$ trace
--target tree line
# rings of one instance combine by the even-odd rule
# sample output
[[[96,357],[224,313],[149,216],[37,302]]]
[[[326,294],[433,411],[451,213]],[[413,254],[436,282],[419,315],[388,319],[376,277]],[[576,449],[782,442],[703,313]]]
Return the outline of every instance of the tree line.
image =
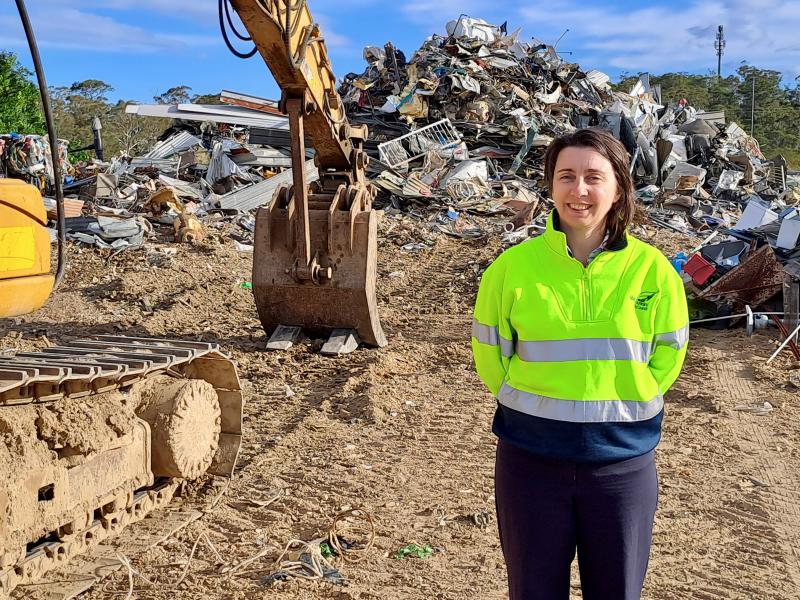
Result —
[[[50,87],[51,103],[58,137],[69,141],[72,160],[83,160],[90,156],[85,152],[73,152],[91,144],[93,140],[92,121],[95,116],[101,119],[105,154],[107,159],[120,154],[135,156],[147,152],[170,123],[169,119],[144,118],[125,113],[125,107],[131,102],[126,100],[110,101],[109,96],[114,90],[113,86],[101,80],[89,79],[66,86]],[[45,134],[45,125],[41,110],[38,88],[31,79],[32,73],[20,64],[15,54],[8,52],[0,52],[0,133]],[[219,103],[218,94],[193,94],[191,87],[182,85],[173,87],[153,98],[153,102],[162,104],[197,103]]]

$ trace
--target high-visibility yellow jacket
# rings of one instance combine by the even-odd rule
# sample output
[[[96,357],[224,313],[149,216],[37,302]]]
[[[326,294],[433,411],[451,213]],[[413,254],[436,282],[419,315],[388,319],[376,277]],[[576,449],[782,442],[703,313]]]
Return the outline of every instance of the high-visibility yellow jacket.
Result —
[[[492,429],[500,437],[541,456],[584,462],[616,461],[640,455],[655,448],[660,438],[664,394],[677,378],[685,357],[689,332],[686,299],[682,281],[665,256],[655,248],[627,234],[621,242],[597,255],[586,268],[568,252],[565,234],[558,230],[558,214],[552,211],[544,234],[504,251],[484,272],[474,311],[472,346],[478,374],[499,402]]]

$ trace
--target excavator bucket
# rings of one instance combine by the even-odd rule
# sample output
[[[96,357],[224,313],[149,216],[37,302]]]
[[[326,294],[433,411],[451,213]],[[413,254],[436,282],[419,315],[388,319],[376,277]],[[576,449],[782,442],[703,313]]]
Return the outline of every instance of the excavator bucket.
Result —
[[[363,344],[381,347],[387,344],[378,316],[376,295],[377,235],[378,212],[371,210],[309,209],[310,245],[315,251],[319,264],[329,266],[331,275],[316,283],[312,280],[298,281],[291,272],[295,261],[295,216],[289,217],[291,209],[279,208],[281,194],[277,193],[269,207],[258,210],[256,221],[253,273],[253,290],[260,319],[265,330],[272,332],[278,325],[297,326],[310,333],[328,334],[335,329],[354,329]]]
[[[11,317],[29,313],[39,309],[47,300],[54,286],[54,277],[50,273],[50,238],[46,228],[47,218],[39,190],[21,181],[12,179],[0,179],[0,317]]]

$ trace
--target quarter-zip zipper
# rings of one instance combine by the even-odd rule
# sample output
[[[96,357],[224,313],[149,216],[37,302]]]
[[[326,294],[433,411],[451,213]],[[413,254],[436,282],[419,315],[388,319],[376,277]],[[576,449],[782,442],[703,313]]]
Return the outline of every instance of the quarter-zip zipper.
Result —
[[[573,259],[577,262],[581,269],[581,289],[583,309],[583,318],[587,321],[592,321],[594,318],[593,304],[590,273],[592,267],[604,252],[601,252],[590,262],[588,266],[584,267],[582,263],[573,257]]]
[[[579,267],[581,271],[581,296],[583,320],[590,321],[594,319],[592,307],[591,281],[590,276],[590,270],[597,260],[606,250],[601,251],[586,267],[577,259],[570,254],[568,249],[568,255]]]
[[[571,257],[573,261],[576,262],[580,269],[580,281],[579,281],[581,300],[581,306],[582,320],[587,321],[592,320],[591,300],[590,283],[588,268],[575,258]]]
[[[585,320],[589,321],[593,320],[592,302],[591,293],[591,282],[589,276],[589,272],[588,267],[584,269],[583,278],[584,306],[585,304]]]

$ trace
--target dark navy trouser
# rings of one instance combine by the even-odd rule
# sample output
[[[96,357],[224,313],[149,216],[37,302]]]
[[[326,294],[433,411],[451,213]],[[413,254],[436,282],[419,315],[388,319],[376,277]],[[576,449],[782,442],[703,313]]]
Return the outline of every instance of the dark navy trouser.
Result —
[[[653,450],[638,457],[610,464],[599,465],[541,458],[500,439],[496,450],[495,493],[501,543],[507,566],[510,600],[568,600],[570,589],[570,566],[577,552],[583,600],[636,600],[640,598],[648,562],[654,516],[657,504],[658,484]]]

